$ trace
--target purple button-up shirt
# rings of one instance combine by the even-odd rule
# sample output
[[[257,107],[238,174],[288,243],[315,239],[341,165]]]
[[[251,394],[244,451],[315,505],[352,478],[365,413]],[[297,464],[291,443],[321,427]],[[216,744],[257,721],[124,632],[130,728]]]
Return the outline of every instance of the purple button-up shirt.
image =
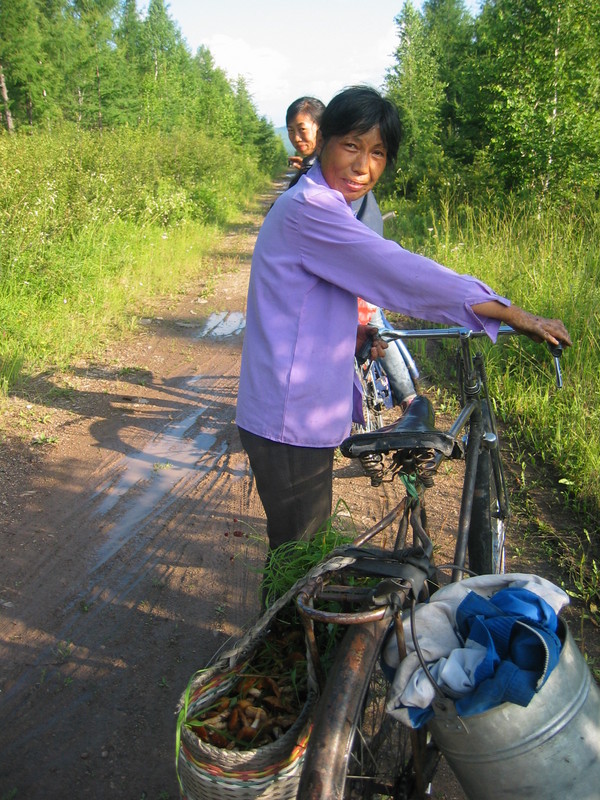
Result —
[[[236,423],[242,428],[270,440],[306,447],[335,447],[350,431],[353,400],[354,353],[356,344],[358,296],[384,308],[418,318],[484,331],[495,340],[500,321],[477,317],[470,306],[494,299],[508,306],[508,301],[471,276],[462,276],[422,256],[411,253],[394,242],[382,238],[356,219],[342,194],[328,186],[317,163],[304,176],[275,202],[265,219],[258,236],[253,255],[247,303],[247,316],[237,406]]]

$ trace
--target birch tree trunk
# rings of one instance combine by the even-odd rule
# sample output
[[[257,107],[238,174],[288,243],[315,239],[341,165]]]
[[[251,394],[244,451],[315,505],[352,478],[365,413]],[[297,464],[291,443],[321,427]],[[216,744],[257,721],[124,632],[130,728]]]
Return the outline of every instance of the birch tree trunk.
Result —
[[[0,94],[4,107],[4,114],[8,133],[12,134],[14,131],[14,124],[10,110],[8,94],[2,66],[0,63]]]
[[[98,63],[96,66],[97,91],[98,103],[98,127],[101,131],[103,127],[102,116],[102,105],[100,85],[100,71]]]

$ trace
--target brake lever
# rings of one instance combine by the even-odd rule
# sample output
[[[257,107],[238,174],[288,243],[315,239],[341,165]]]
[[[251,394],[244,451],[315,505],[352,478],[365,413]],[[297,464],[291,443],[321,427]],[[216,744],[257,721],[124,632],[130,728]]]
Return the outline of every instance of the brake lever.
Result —
[[[549,349],[554,361],[555,372],[556,378],[556,385],[559,389],[563,387],[562,370],[561,372],[560,359],[563,352],[563,348],[561,344],[553,345],[549,343],[548,345]]]

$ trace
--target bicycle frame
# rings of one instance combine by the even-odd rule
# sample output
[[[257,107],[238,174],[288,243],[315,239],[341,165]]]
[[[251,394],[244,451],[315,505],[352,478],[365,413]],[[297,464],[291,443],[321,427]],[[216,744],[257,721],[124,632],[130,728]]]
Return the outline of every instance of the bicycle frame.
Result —
[[[459,375],[462,409],[447,432],[458,441],[462,432],[468,429],[465,453],[465,473],[461,502],[457,540],[455,550],[452,580],[458,580],[463,577],[472,517],[474,493],[480,454],[484,448],[490,452],[494,484],[498,501],[498,517],[503,524],[508,520],[510,512],[504,477],[499,457],[497,433],[490,404],[484,361],[481,352],[473,355],[471,351],[471,340],[487,335],[483,332],[474,332],[468,329],[458,327],[438,329],[396,330],[381,329],[378,334],[386,341],[397,339],[432,339],[436,340],[459,339]],[[508,336],[517,334],[510,326],[500,326],[499,335]],[[482,400],[491,411],[487,420],[483,419]],[[436,466],[444,456],[436,454]]]
[[[297,798],[304,800],[330,800],[341,797],[341,788],[337,782],[340,774],[340,761],[345,763],[349,754],[343,746],[350,734],[365,699],[369,677],[375,668],[381,647],[392,625],[394,630],[400,657],[406,656],[402,611],[410,597],[413,603],[428,596],[427,581],[433,544],[421,523],[419,503],[406,497],[378,523],[356,539],[350,548],[340,548],[343,552],[358,554],[361,547],[399,518],[400,522],[393,550],[385,551],[367,550],[365,570],[359,569],[360,560],[349,569],[360,574],[379,575],[382,581],[377,588],[377,601],[370,589],[339,585],[328,587],[321,576],[307,584],[296,598],[321,689],[325,688],[314,632],[314,622],[350,626],[337,648],[335,663],[331,666],[331,673],[335,678],[318,705],[313,728],[318,731],[324,724],[329,732],[326,753],[322,748],[309,746]],[[423,797],[427,781],[425,776],[433,771],[439,757],[437,750],[427,747],[424,738],[424,731],[412,730],[409,734],[413,753],[419,753],[412,766],[418,797]],[[374,605],[367,610],[348,613],[327,611],[315,608],[313,602],[315,598],[357,603],[369,598]],[[405,548],[409,522],[421,547]],[[377,571],[378,558],[388,567],[382,572]],[[384,577],[393,575],[393,581],[385,581]],[[334,752],[335,766],[331,760]]]

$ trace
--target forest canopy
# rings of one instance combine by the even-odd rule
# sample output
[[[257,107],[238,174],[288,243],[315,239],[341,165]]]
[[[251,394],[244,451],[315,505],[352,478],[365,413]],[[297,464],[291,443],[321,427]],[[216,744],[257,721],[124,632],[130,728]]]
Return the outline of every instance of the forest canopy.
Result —
[[[166,132],[185,129],[199,130],[245,149],[247,156],[255,156],[266,170],[282,165],[283,149],[270,123],[258,115],[244,79],[240,77],[232,83],[221,69],[217,68],[209,51],[203,47],[192,55],[175,22],[170,18],[165,0],[150,0],[145,19],[140,17],[134,0],[2,0],[0,7],[0,89],[4,129],[9,132],[25,128],[58,132],[62,123],[74,123],[81,129],[92,130],[120,127],[146,127]]]
[[[514,193],[546,203],[598,199],[600,184],[600,74],[597,63],[600,52],[600,4],[572,0],[485,0],[477,17],[470,15],[461,0],[426,0],[421,13],[407,0],[396,18],[398,46],[386,80],[386,90],[399,109],[405,135],[399,155],[395,190],[405,197],[452,195],[493,200]]]

